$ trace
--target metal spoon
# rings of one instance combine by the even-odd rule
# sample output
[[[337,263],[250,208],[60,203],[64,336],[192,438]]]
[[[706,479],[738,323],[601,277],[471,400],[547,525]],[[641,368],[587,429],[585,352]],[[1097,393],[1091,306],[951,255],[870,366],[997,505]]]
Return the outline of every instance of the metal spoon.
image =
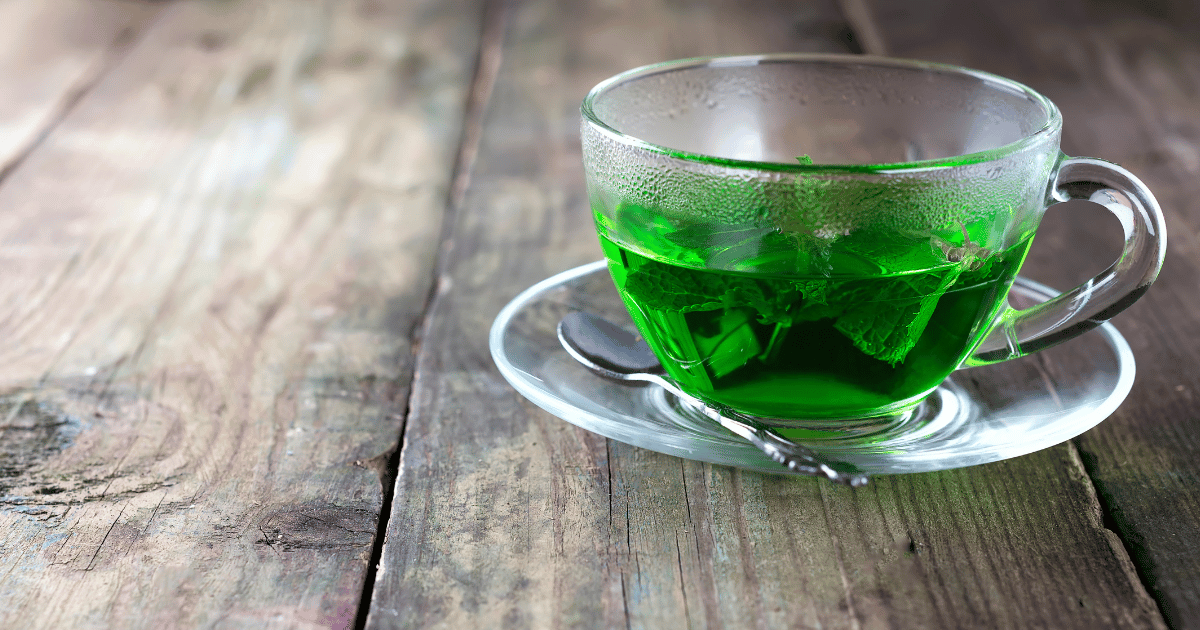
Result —
[[[853,487],[864,486],[869,478],[850,463],[829,461],[807,448],[788,440],[752,417],[726,408],[715,408],[682,391],[670,380],[663,376],[663,368],[647,344],[635,335],[600,317],[586,312],[573,312],[564,317],[558,325],[559,340],[568,353],[593,372],[603,377],[620,381],[640,381],[657,385],[695,407],[727,429],[749,441],[772,459],[794,472],[821,477]]]

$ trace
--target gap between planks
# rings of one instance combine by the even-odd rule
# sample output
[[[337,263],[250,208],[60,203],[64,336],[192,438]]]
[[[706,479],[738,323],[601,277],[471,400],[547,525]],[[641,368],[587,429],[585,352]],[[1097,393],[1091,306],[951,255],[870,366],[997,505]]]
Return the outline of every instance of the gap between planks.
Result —
[[[453,167],[438,239],[439,244],[429,291],[425,298],[421,311],[408,335],[411,341],[411,353],[414,358],[420,353],[425,332],[430,326],[436,298],[444,289],[442,278],[449,263],[455,222],[470,182],[482,135],[483,120],[501,66],[504,38],[509,17],[511,0],[484,0],[482,8],[480,43],[464,110],[462,133]],[[408,416],[417,392],[413,387],[403,413],[397,442],[380,473],[383,497],[373,545],[355,618],[355,630],[367,628],[376,579],[386,543],[386,536],[397,486]],[[410,380],[416,383],[419,364],[414,360],[416,366]]]
[[[1163,603],[1150,587],[1150,578],[1139,564],[1133,561],[1132,545],[1120,535],[1120,528],[1115,525],[1112,507],[1098,488],[1092,471],[1085,462],[1080,449],[1073,438],[1067,441],[1071,461],[1078,469],[1082,477],[1087,480],[1086,488],[1093,503],[1098,526],[1102,529],[1122,567],[1130,578],[1130,582],[1138,584],[1141,588],[1141,595],[1154,604],[1154,608],[1166,625],[1171,626],[1171,621],[1165,613]]]

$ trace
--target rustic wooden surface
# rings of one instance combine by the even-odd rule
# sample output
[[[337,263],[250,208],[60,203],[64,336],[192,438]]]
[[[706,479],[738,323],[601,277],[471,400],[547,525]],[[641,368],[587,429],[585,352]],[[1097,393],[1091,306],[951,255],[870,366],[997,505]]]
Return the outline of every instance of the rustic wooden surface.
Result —
[[[27,83],[31,94],[13,102],[44,120],[42,137],[14,128],[11,145],[37,143],[0,184],[0,247],[2,476],[0,480],[0,627],[343,627],[354,623],[407,400],[412,368],[412,332],[424,310],[479,32],[478,11],[469,1],[387,3],[285,0],[95,3],[5,3],[1,11],[47,11],[40,19],[59,46],[40,45],[40,61],[60,74]]]
[[[513,3],[493,18],[503,23],[504,38],[484,42],[487,72],[481,83],[494,88],[483,110],[477,159],[443,254],[438,293],[427,321],[380,574],[376,580],[368,627],[997,627],[1164,627],[1164,621],[1119,536],[1111,530],[1078,451],[1071,443],[1011,461],[944,473],[881,478],[857,493],[811,480],[759,475],[681,460],[602,440],[549,417],[510,391],[488,363],[486,325],[508,298],[542,277],[597,257],[574,164],[579,160],[575,123],[579,97],[591,84],[619,70],[650,61],[695,55],[780,50],[866,50],[890,44],[893,26],[864,4],[708,3],[700,11],[678,3],[644,2],[615,9],[604,3],[577,3],[569,12],[548,1]],[[1075,266],[1103,266],[1080,249],[1068,250]],[[866,20],[873,37],[855,36]],[[971,49],[969,33],[954,44]]]
[[[1200,10],[1181,0],[1034,3],[834,1],[274,0],[8,0],[0,12],[0,327],[0,627],[443,627],[1200,628],[1200,423],[1193,408],[1200,388],[1200,219]],[[549,416],[511,390],[491,364],[486,337],[492,318],[514,294],[546,276],[601,257],[584,203],[577,105],[590,85],[625,68],[676,57],[786,50],[889,54],[969,65],[1025,81],[1059,103],[1065,115],[1064,151],[1120,161],[1151,185],[1168,215],[1171,254],[1157,287],[1116,322],[1138,356],[1138,380],[1128,401],[1106,422],[1072,442],[1006,462],[941,473],[882,477],[860,490],[685,461],[603,439]],[[1099,270],[1116,249],[1117,228],[1078,204],[1050,212],[1025,273],[1064,288]]]

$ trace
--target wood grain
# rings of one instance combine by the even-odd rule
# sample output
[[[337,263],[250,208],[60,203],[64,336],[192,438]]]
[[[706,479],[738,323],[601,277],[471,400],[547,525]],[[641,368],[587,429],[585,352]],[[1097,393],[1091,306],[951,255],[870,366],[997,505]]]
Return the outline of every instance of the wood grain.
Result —
[[[385,493],[381,484],[404,417],[412,368],[412,333],[427,299],[479,28],[477,6],[470,2],[324,2],[305,0],[194,1],[166,4],[157,20],[0,185],[0,358],[0,418],[6,468],[0,482],[0,627],[352,627]]]
[[[7,176],[61,121],[66,114],[125,53],[159,11],[142,2],[102,2],[59,2],[55,3],[15,2],[0,4],[0,22],[9,28],[7,36],[0,39],[0,88],[6,96],[0,106],[0,180]],[[11,431],[14,418],[6,418],[0,425],[1,444],[0,480],[17,475],[40,458],[41,431]],[[6,262],[11,261],[13,250],[9,248]],[[5,482],[0,482],[0,489],[7,488]]]
[[[891,53],[962,64],[1006,74],[1045,93],[1061,107],[1064,117],[1064,150],[1073,155],[1092,155],[1118,162],[1142,178],[1158,197],[1168,221],[1169,253],[1162,275],[1144,299],[1114,321],[1132,344],[1138,364],[1137,380],[1129,398],[1107,422],[1074,440],[1104,504],[1106,521],[1126,543],[1142,577],[1173,628],[1200,628],[1200,467],[1200,440],[1194,401],[1200,378],[1200,247],[1197,240],[1200,215],[1200,48],[1195,37],[1194,5],[1162,1],[1141,3],[1055,3],[1053,9],[1031,3],[994,8],[932,3],[909,3],[904,9],[876,2],[877,16]],[[1096,213],[1075,208],[1063,219],[1052,209],[1024,272],[1063,289],[1100,270],[1114,255],[1121,234],[1111,219],[1097,226]],[[933,36],[947,31],[957,34],[951,41]]]
[[[113,0],[61,0],[48,3],[20,0],[0,4],[0,24],[4,25],[5,38],[0,39],[0,93],[5,94],[0,104],[0,174],[8,173],[126,51],[158,13],[160,8],[145,2]]]
[[[490,363],[486,334],[492,318],[513,295],[541,278],[599,257],[585,203],[577,133],[578,103],[590,85],[614,73],[644,63],[704,54],[861,48],[833,3],[578,3],[569,8],[533,0],[502,5],[493,18],[503,36],[487,41],[477,85],[492,86],[477,115],[481,131],[473,165],[445,242],[436,296],[426,321],[381,568],[372,598],[368,627],[551,627],[1094,628],[1164,628],[1119,539],[1106,528],[1096,495],[1072,444],[1014,460],[944,473],[879,478],[857,492],[811,480],[762,475],[672,458],[599,438],[544,413],[511,391]]]

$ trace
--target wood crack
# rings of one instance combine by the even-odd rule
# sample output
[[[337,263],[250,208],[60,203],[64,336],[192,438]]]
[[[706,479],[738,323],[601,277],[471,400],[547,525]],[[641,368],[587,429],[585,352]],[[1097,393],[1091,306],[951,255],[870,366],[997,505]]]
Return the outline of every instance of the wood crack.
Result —
[[[605,437],[606,462],[608,481],[608,514],[610,537],[615,533],[613,529],[615,509],[615,503],[614,499],[615,485],[613,473],[612,441]],[[631,630],[632,621],[630,615],[629,595],[625,577],[624,562],[622,561],[619,549],[615,559],[617,574],[620,582],[622,611],[626,630]],[[627,511],[625,523],[625,550],[628,555],[631,548],[631,534]],[[611,538],[609,542],[610,548],[612,544]]]
[[[745,511],[746,502],[743,490],[743,475],[742,470],[734,468],[731,472],[730,483],[736,530],[739,544],[741,565],[748,587],[747,598],[753,598],[757,617],[754,625],[761,630],[765,630],[767,624],[766,611],[761,594],[762,590],[758,573],[754,548],[754,541],[750,534]]]
[[[444,223],[443,238],[451,233],[456,212],[462,205],[473,171],[483,131],[484,115],[493,92],[503,57],[503,42],[510,8],[508,0],[489,0],[484,4],[483,26],[478,59],[465,110],[463,131],[458,154],[452,173],[447,219]],[[444,260],[449,260],[444,247],[439,254]]]
[[[420,375],[419,357],[423,346],[422,341],[433,325],[433,317],[437,309],[439,295],[445,286],[442,279],[450,265],[452,237],[459,209],[463,203],[482,135],[484,115],[494,87],[501,63],[504,36],[509,14],[508,0],[484,0],[482,11],[479,49],[463,115],[463,127],[455,162],[451,170],[449,190],[445,205],[438,240],[439,245],[431,282],[421,310],[423,314],[415,319],[408,333],[414,365],[409,401],[402,415],[397,444],[388,463],[389,479],[384,480],[383,501],[354,624],[356,630],[366,629],[370,619],[371,605],[387,535],[393,503],[398,489],[408,421],[414,399],[418,394],[416,384]],[[426,513],[429,508],[429,497],[427,493]]]
[[[690,611],[687,598],[686,584],[684,578],[685,574],[683,566],[682,551],[682,547],[679,540],[679,535],[676,531],[675,538],[675,544],[678,574],[681,594],[683,602],[683,607],[685,626],[692,627]]]
[[[397,446],[388,454],[386,464],[376,469],[381,484],[382,500],[376,529],[373,536],[371,550],[364,577],[362,590],[355,618],[355,629],[360,630],[364,628],[369,615],[371,599],[383,553],[387,529],[393,505],[400,464],[401,449]],[[402,413],[402,417],[406,417],[408,412],[407,407]]]
[[[820,489],[820,496],[825,519],[838,569],[845,598],[846,608],[846,614],[850,623],[850,627],[856,630],[860,630],[861,626],[855,606],[853,593],[846,570],[844,556],[840,541],[835,531],[835,523],[829,511],[829,501],[826,488],[827,484],[820,480],[816,480]]]
[[[1115,521],[1113,509],[1099,489],[1093,471],[1089,468],[1075,439],[1066,441],[1067,450],[1071,461],[1077,469],[1084,482],[1085,489],[1092,506],[1092,515],[1096,526],[1102,530],[1115,558],[1125,573],[1130,584],[1139,586],[1137,596],[1163,620],[1166,626],[1168,618],[1163,609],[1162,594],[1156,594],[1152,578],[1141,564],[1133,561],[1137,550],[1135,545],[1126,540],[1121,534],[1121,528]]]
[[[91,571],[94,567],[97,558],[104,545],[112,531],[123,515],[126,505],[123,505],[117,516],[111,524],[97,547],[84,571]]]

